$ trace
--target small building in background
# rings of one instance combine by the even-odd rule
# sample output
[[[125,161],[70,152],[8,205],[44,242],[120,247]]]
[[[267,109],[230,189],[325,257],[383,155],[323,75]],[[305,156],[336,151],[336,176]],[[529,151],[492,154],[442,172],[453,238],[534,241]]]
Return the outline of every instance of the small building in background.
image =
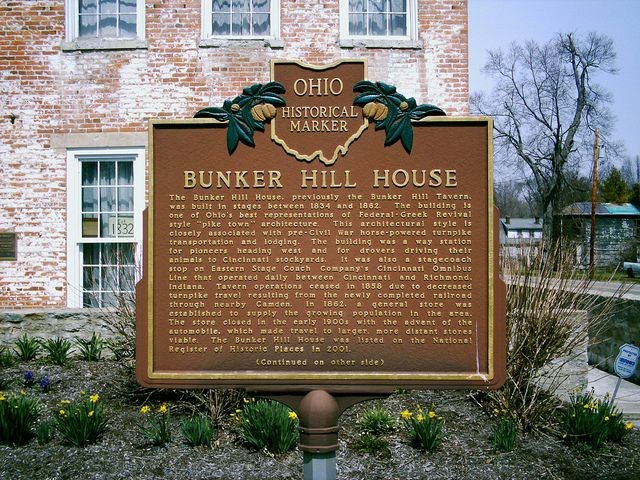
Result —
[[[500,243],[502,256],[508,258],[530,257],[536,255],[543,236],[543,223],[541,217],[527,218],[512,218],[507,216],[500,219]]]
[[[601,268],[614,268],[624,261],[638,261],[638,222],[640,218],[640,209],[629,203],[620,204],[606,203],[597,203],[596,207],[595,242],[594,246],[595,256],[595,266]],[[590,259],[590,247],[592,202],[577,202],[565,207],[559,219],[562,237],[575,243],[576,265],[588,267]]]

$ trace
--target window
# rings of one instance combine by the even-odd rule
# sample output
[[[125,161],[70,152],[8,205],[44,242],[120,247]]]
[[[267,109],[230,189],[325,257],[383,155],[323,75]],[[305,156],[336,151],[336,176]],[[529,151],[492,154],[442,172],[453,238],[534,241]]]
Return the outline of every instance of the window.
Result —
[[[340,4],[341,24],[341,42],[347,46],[354,46],[344,39],[361,41],[368,46],[372,42],[390,40],[395,41],[386,45],[387,47],[407,47],[416,46],[411,43],[416,37],[416,18],[417,4],[416,0],[341,0]],[[381,43],[373,46],[385,46]]]
[[[118,293],[133,294],[136,280],[136,259],[140,253],[142,222],[141,214],[144,203],[144,149],[115,149],[111,151],[70,151],[68,158],[69,181],[68,186],[68,254],[69,306],[106,307],[116,305]]]
[[[279,0],[203,0],[203,17],[202,32],[203,38],[217,37],[215,38],[258,39],[275,39],[279,37]]]
[[[66,38],[67,42],[81,42],[75,44],[75,48],[83,48],[83,42],[90,48],[134,48],[139,45],[134,42],[144,39],[145,32],[144,11],[144,0],[66,0],[66,21],[67,33]]]

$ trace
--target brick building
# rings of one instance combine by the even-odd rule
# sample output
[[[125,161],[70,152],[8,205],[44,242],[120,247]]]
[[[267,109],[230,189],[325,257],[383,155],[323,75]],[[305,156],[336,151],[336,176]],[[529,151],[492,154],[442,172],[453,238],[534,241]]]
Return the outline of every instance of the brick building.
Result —
[[[270,80],[270,59],[288,58],[322,66],[341,58],[367,58],[369,80],[391,83],[407,96],[438,105],[450,115],[462,115],[468,112],[467,0],[312,0],[8,0],[0,4],[0,177],[0,233],[5,235],[0,263],[0,309],[52,308],[94,306],[108,301],[110,288],[131,288],[125,279],[134,270],[134,252],[142,240],[142,212],[145,202],[147,122],[150,118],[189,118],[198,110],[239,94],[244,87]]]

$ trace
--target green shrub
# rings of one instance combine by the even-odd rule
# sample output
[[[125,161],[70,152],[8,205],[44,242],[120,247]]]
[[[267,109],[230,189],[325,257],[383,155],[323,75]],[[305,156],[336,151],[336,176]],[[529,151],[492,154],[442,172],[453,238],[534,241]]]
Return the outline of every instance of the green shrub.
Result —
[[[36,338],[30,337],[26,334],[25,334],[17,340],[16,339],[14,351],[18,359],[22,361],[30,361],[36,358],[40,350],[40,344]]]
[[[606,441],[621,442],[624,437],[633,427],[632,423],[625,423],[621,413],[611,404],[608,396],[603,399],[595,399],[593,392],[583,392],[572,395],[570,404],[561,416],[561,427],[565,441],[570,444],[586,446],[594,450],[600,449]]]
[[[102,353],[105,347],[105,341],[100,337],[93,333],[91,339],[77,339],[76,344],[79,350],[82,359],[86,361],[98,361],[101,359]]]
[[[139,428],[142,435],[155,446],[162,446],[172,441],[172,435],[169,422],[170,418],[170,410],[167,404],[163,404],[154,413],[149,405],[145,405],[140,409],[140,413],[146,418],[145,424],[140,426]]]
[[[517,433],[517,428],[513,419],[507,414],[506,410],[501,411],[495,408],[494,413],[497,418],[495,422],[492,426],[492,432],[491,441],[495,451],[504,452],[509,452],[513,450],[515,446]]]
[[[388,410],[383,407],[371,407],[364,410],[357,423],[359,428],[363,433],[378,436],[395,431],[397,423],[396,420]]]
[[[7,397],[0,391],[0,443],[13,446],[18,446],[26,444],[34,435],[33,428],[38,417],[40,408],[37,399],[28,397],[24,394],[20,395],[11,395]]]
[[[44,445],[48,443],[52,440],[54,436],[55,426],[51,420],[46,422],[40,423],[36,429],[36,437],[40,445]]]
[[[13,366],[15,363],[15,359],[11,353],[8,350],[6,346],[0,346],[0,367],[6,368],[9,367]],[[0,391],[2,389],[1,385],[0,387]]]
[[[388,440],[379,436],[365,433],[352,442],[351,446],[352,450],[362,453],[366,453],[386,458],[390,457],[391,453]]]
[[[47,353],[47,357],[50,362],[56,365],[65,365],[67,362],[69,357],[69,353],[72,347],[72,343],[69,340],[59,337],[52,339],[48,339],[41,344]]]
[[[192,447],[203,446],[209,446],[211,445],[214,433],[214,428],[211,422],[206,416],[199,415],[192,418],[184,420],[181,425],[181,432],[187,444]]]
[[[63,439],[65,443],[83,448],[88,445],[96,443],[106,431],[107,421],[102,404],[99,401],[100,397],[97,393],[86,398],[82,398],[74,402],[66,401],[61,402],[61,407],[56,417],[55,424],[56,429]]]
[[[425,416],[423,409],[418,404],[415,414],[408,410],[401,411],[401,417],[412,445],[421,450],[427,452],[433,452],[438,448],[443,439],[442,424],[443,417],[437,416],[434,405],[432,405]]]
[[[296,414],[283,404],[269,400],[259,400],[255,401],[247,401],[241,410],[236,410],[236,418],[239,424],[240,434],[244,442],[258,450],[266,450],[275,454],[284,453],[294,448],[298,441],[298,419]]]

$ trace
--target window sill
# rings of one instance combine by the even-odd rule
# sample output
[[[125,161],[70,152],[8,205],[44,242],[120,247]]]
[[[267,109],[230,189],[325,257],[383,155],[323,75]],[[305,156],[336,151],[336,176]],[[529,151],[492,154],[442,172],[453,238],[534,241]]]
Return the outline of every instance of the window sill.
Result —
[[[389,49],[409,49],[418,50],[422,49],[422,43],[416,40],[379,38],[348,38],[344,39],[340,39],[339,44],[341,48],[351,49],[354,48],[366,48]]]
[[[78,39],[71,41],[66,41],[62,43],[62,51],[85,51],[108,50],[128,50],[147,49],[148,45],[145,40],[135,39],[110,39],[93,38],[89,39]]]
[[[230,37],[226,38],[217,37],[215,38],[207,38],[199,40],[199,48],[206,48],[243,47],[253,48],[264,47],[274,49],[280,49],[284,48],[284,43],[281,39],[269,38],[258,38],[254,39],[240,38],[234,38]]]

